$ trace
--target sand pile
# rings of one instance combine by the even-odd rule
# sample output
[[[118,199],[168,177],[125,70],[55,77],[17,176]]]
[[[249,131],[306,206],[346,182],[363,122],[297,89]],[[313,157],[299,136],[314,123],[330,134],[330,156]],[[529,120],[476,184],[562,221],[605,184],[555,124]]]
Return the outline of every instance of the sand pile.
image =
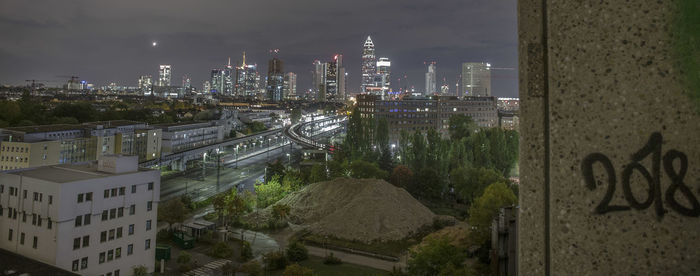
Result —
[[[369,179],[355,179],[339,178],[331,181],[315,183],[287,196],[276,204],[287,204],[290,208],[289,222],[306,226],[312,233],[332,236],[343,239],[370,242],[376,240],[384,241],[401,239],[417,232],[421,227],[432,224],[435,215],[403,189],[395,187],[383,180]],[[257,217],[269,217],[270,206]]]

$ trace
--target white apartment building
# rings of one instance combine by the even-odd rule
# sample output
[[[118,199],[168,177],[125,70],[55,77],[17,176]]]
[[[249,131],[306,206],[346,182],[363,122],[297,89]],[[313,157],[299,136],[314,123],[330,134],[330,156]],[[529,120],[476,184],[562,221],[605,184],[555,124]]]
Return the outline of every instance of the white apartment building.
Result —
[[[48,264],[83,275],[98,275],[111,276],[132,275],[134,266],[144,265],[150,273],[154,271],[156,236],[157,208],[159,200],[160,175],[158,171],[138,168],[138,156],[104,156],[97,162],[81,165],[54,165],[0,173],[0,248]]]

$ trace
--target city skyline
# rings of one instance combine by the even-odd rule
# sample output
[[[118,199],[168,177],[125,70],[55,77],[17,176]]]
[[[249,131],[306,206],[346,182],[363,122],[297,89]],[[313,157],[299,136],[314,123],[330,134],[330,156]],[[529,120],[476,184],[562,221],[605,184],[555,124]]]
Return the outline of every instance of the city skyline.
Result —
[[[140,11],[135,12],[128,9],[137,3],[128,1],[119,3],[62,5],[48,3],[40,8],[30,8],[23,3],[3,3],[0,13],[0,27],[9,39],[0,44],[0,84],[24,85],[26,78],[65,82],[59,75],[76,75],[89,82],[102,85],[114,82],[121,85],[135,86],[140,75],[157,75],[157,65],[172,64],[172,79],[179,79],[186,74],[197,87],[210,78],[211,69],[223,67],[230,56],[235,65],[243,51],[247,51],[249,63],[264,65],[271,57],[269,49],[281,49],[277,57],[285,62],[286,71],[297,73],[300,92],[311,88],[311,73],[314,60],[340,54],[344,56],[348,76],[347,91],[354,94],[360,91],[362,42],[369,34],[376,45],[378,55],[388,57],[392,62],[392,89],[398,89],[397,78],[405,75],[418,92],[424,87],[424,60],[433,60],[439,63],[438,79],[445,79],[453,86],[460,72],[462,62],[489,62],[496,67],[517,68],[515,0],[504,3],[482,3],[475,9],[469,9],[473,2],[456,1],[435,5],[410,1],[399,4],[377,3],[320,3],[310,8],[283,2],[276,7],[297,16],[280,15],[274,20],[257,16],[252,12],[222,19],[220,15],[226,11],[243,9],[257,11],[273,5],[266,3],[218,3],[214,5],[187,3],[162,7],[155,3],[139,4]],[[517,96],[517,70],[494,71],[494,96]],[[99,11],[106,8],[125,15],[103,15]],[[163,19],[156,23],[151,17]],[[465,28],[466,24],[480,28]]]

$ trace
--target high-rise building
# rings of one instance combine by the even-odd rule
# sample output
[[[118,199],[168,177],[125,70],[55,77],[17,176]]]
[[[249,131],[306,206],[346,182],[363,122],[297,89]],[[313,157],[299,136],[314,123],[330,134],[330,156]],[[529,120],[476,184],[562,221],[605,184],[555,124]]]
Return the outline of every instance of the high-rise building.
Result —
[[[148,96],[152,95],[153,91],[153,81],[151,76],[149,75],[144,75],[140,77],[138,81],[138,87],[143,96]]]
[[[258,91],[259,87],[259,82],[260,78],[259,74],[257,70],[257,65],[253,64],[246,64],[246,59],[245,52],[243,52],[243,58],[240,67],[236,67],[236,75],[235,92],[236,96],[243,97],[254,97]]]
[[[201,93],[207,94],[211,93],[211,85],[210,81],[204,81],[202,87],[202,91]]]
[[[391,75],[391,61],[387,58],[383,57],[378,60],[376,65],[377,71],[375,79],[375,83],[374,86],[378,88],[377,91],[382,97],[386,97],[390,91],[390,87],[391,83],[390,79]]]
[[[63,165],[45,166],[0,174],[0,236],[0,248],[7,251],[82,275],[132,275],[132,267],[144,266],[149,274],[155,272],[155,260],[158,204],[160,200],[160,171],[138,168],[138,157],[110,155],[102,158],[97,162],[79,165]]]
[[[425,75],[425,84],[426,86],[425,91],[425,95],[432,95],[438,92],[437,90],[436,71],[436,67],[435,62],[431,62],[428,66],[428,70]]]
[[[284,81],[283,62],[275,57],[268,62],[267,88],[267,98],[273,101],[280,101],[284,99],[284,90],[283,92]]]
[[[334,60],[327,62],[325,67],[326,71],[325,76],[326,74],[325,91],[326,95],[326,99],[334,99],[337,93],[338,71],[338,66],[337,61],[335,58]]]
[[[443,84],[440,89],[440,93],[442,96],[446,96],[449,95],[449,85],[447,84]]]
[[[224,74],[223,70],[219,69],[212,69],[211,72],[211,78],[210,85],[211,83],[211,88],[210,92],[213,93],[220,94],[220,95],[224,93]]]
[[[231,96],[234,94],[234,78],[233,74],[235,74],[233,66],[231,64],[231,59],[229,58],[227,64],[222,72],[222,81],[223,83],[222,92],[224,95]]]
[[[344,67],[339,67],[338,72],[338,91],[337,95],[336,100],[340,101],[344,101],[347,97],[346,88],[346,83],[347,73]]]
[[[158,86],[170,86],[171,84],[171,65],[160,65]]]
[[[377,73],[376,62],[377,62],[375,54],[375,47],[369,35],[364,44],[362,54],[362,77],[361,92],[365,93],[369,92],[367,87],[371,87],[375,86],[375,77]]]
[[[286,99],[289,99],[296,100],[298,95],[297,94],[296,80],[297,78],[296,74],[292,72],[289,72],[285,74],[284,81],[284,92]]]
[[[320,60],[315,60],[313,64],[314,66],[312,73],[312,97],[317,101],[325,101],[326,99],[325,87],[326,79],[326,63],[322,63]]]
[[[491,83],[490,64],[485,62],[469,62],[462,64],[461,87],[458,93],[457,97],[472,96],[483,96],[481,97],[491,96],[492,93],[491,88]]]

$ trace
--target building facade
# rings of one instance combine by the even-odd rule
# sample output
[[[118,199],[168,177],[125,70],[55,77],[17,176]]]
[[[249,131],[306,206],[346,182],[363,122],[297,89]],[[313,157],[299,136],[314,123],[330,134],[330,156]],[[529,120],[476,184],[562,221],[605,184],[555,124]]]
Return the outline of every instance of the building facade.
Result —
[[[377,67],[376,65],[377,71],[375,77],[374,86],[376,90],[375,91],[385,99],[388,99],[388,94],[391,90],[390,87],[391,83],[390,79],[391,75],[391,62],[388,58],[382,57],[377,62]]]
[[[160,65],[159,70],[159,77],[158,86],[170,86],[171,84],[171,78],[172,74],[171,69],[171,65]]]
[[[322,63],[320,60],[315,60],[313,64],[312,77],[312,92],[313,96],[316,101],[325,101],[326,99],[325,86],[326,80],[326,63]]]
[[[361,92],[365,93],[369,92],[368,87],[374,87],[374,79],[377,72],[376,64],[375,47],[369,35],[363,45],[362,58],[362,73]]]
[[[362,94],[357,96],[357,109],[361,114],[361,118],[375,119],[386,118],[389,126],[390,140],[395,142],[399,139],[401,131],[413,132],[420,131],[424,133],[430,129],[434,129],[443,135],[448,135],[449,127],[449,117],[456,115],[466,115],[471,117],[479,127],[498,127],[498,114],[495,97],[469,97],[462,99],[449,96],[417,97],[405,97],[399,100],[382,100],[381,97],[374,95]]]
[[[175,153],[223,141],[224,135],[224,126],[215,124],[217,122],[199,122],[195,123],[179,123],[163,125],[157,125],[157,127],[162,129],[162,152],[165,154]]]
[[[491,67],[489,63],[481,62],[468,62],[462,64],[461,85],[458,95],[458,97],[476,96],[479,97],[487,97],[492,95],[491,86]]]
[[[297,86],[296,81],[297,77],[296,74],[292,72],[289,72],[285,74],[284,81],[284,91],[285,97],[286,99],[295,100],[298,98],[297,91]]]
[[[147,96],[149,96],[153,94],[153,81],[151,76],[149,75],[144,75],[140,77],[138,81],[138,88],[142,94],[142,95]]]
[[[154,272],[157,213],[159,199],[160,171],[139,169],[136,156],[106,156],[98,162],[85,165],[69,165],[47,166],[0,174],[0,248],[48,264],[83,275],[131,275],[134,266],[145,266],[150,273]]]
[[[268,99],[276,102],[281,101],[285,98],[283,89],[284,83],[284,79],[283,62],[277,58],[272,58],[268,63],[267,88],[267,97]]]
[[[425,75],[425,94],[423,95],[429,96],[438,93],[437,87],[436,70],[436,64],[435,62],[431,62],[428,66],[427,71]]]

